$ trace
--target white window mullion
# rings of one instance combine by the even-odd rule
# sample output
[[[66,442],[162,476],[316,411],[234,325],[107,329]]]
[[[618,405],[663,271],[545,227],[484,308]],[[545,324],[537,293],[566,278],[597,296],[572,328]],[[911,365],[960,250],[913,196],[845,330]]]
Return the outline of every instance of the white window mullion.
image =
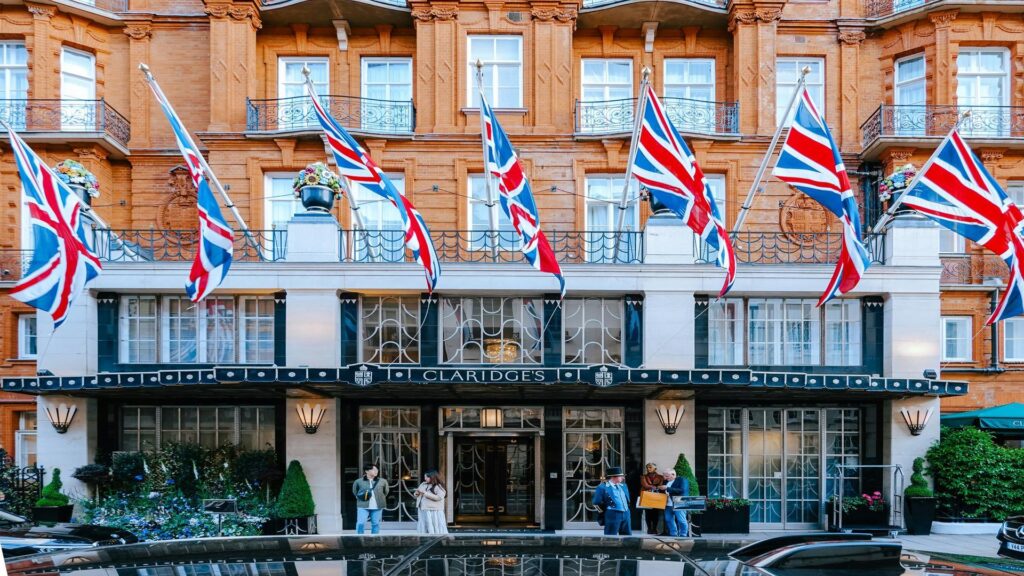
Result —
[[[795,109],[795,105],[790,111],[790,117],[784,117],[787,106],[796,88],[802,69],[806,67],[810,69],[805,80],[805,86],[819,112],[824,118],[825,112],[825,62],[823,58],[803,58],[781,57],[776,59],[776,119],[778,124],[788,122]]]

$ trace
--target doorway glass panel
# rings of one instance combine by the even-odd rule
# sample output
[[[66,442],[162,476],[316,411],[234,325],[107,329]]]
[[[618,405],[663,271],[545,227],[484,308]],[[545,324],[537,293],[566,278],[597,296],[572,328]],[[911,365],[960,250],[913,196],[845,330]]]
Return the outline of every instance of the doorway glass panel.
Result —
[[[457,437],[454,448],[454,510],[456,524],[485,524],[495,526],[533,524],[535,520],[536,491],[534,438],[525,436],[508,438]]]
[[[749,493],[748,498],[751,502],[751,522],[774,524],[782,522],[782,409],[750,409],[748,413],[748,461]]]
[[[380,478],[388,482],[389,490],[382,516],[383,521],[415,521],[417,513],[414,493],[421,480],[420,461],[420,409],[416,407],[365,407],[360,410],[361,449],[360,454],[360,472],[365,464],[375,464],[379,469]]]
[[[564,412],[564,467],[565,527],[593,526],[597,519],[597,509],[591,505],[594,490],[603,480],[608,467],[621,467],[623,463],[623,410],[619,408],[567,408]]]

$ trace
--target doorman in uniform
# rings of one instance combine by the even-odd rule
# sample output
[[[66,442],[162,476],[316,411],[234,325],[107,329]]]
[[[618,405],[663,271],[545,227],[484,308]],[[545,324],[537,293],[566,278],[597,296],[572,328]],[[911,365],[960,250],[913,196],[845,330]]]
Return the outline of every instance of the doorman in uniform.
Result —
[[[592,500],[592,504],[604,512],[604,535],[631,535],[629,503],[629,493],[621,467],[609,467],[606,474],[606,481],[599,485],[595,491]]]

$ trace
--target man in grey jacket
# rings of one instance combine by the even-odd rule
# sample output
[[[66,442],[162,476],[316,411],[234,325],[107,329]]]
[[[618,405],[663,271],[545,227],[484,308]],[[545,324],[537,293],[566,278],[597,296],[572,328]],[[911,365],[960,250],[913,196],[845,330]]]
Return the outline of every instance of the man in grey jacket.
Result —
[[[379,534],[382,511],[386,504],[386,499],[389,489],[387,481],[379,478],[379,470],[374,464],[368,464],[363,467],[364,475],[353,483],[352,492],[356,499],[357,511],[356,534],[364,534],[365,523],[369,520],[371,527],[371,534]]]

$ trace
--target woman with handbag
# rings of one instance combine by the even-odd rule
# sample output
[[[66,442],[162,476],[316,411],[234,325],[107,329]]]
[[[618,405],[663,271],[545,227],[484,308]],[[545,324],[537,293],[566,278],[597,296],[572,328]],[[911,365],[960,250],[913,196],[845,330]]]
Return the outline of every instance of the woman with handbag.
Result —
[[[444,484],[437,470],[430,470],[424,474],[424,482],[420,484],[414,494],[417,499],[418,516],[417,531],[423,534],[448,534],[445,512],[445,504],[446,492]]]
[[[657,470],[657,465],[649,462],[646,466],[646,472],[641,478],[641,489],[644,491],[650,491],[655,492],[660,490],[665,481],[663,477]],[[663,510],[657,509],[645,509],[644,514],[648,535],[659,535],[659,522],[664,515]]]

